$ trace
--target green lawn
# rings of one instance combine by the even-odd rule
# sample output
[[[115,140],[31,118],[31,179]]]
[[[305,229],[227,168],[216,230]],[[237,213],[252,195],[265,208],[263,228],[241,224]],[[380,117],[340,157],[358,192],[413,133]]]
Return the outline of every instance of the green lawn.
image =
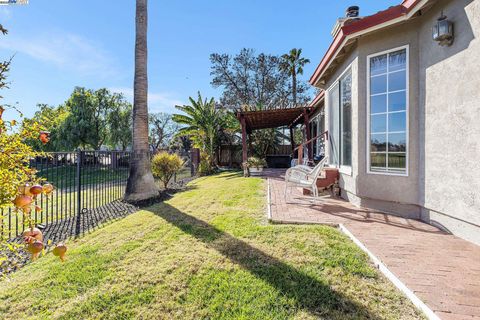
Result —
[[[84,166],[81,170],[82,185],[105,184],[121,181],[126,181],[128,177],[129,169],[128,167],[119,167],[115,169],[107,167]],[[55,167],[46,167],[48,168],[37,167],[38,173],[37,172],[38,177],[44,178],[48,181],[55,185],[55,187],[59,189],[74,190],[76,186],[76,171],[77,169],[75,165],[62,165]]]
[[[82,319],[310,319],[417,319],[422,317],[407,300],[371,266],[365,254],[336,229],[323,226],[303,226],[269,225],[265,218],[265,182],[257,178],[244,178],[234,173],[224,173],[216,176],[198,179],[192,182],[189,190],[178,194],[168,201],[151,207],[108,225],[78,240],[68,242],[67,262],[62,263],[50,254],[23,268],[8,280],[0,283],[0,318],[11,319],[39,318]]]

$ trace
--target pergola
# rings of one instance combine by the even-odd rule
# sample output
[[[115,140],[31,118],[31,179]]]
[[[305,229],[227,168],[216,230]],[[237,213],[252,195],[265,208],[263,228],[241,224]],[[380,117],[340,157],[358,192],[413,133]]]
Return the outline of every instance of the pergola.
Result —
[[[313,108],[312,106],[307,106],[303,107],[277,109],[250,111],[237,111],[237,117],[240,122],[242,130],[242,159],[244,163],[247,159],[248,155],[247,144],[247,135],[251,134],[254,130],[283,127],[289,127],[292,149],[292,153],[294,152],[295,148],[293,136],[293,128],[298,124],[303,123],[308,126],[310,113],[312,112]],[[310,158],[312,155],[312,151],[310,145],[307,150]],[[307,135],[306,139],[310,141],[310,131],[306,129]]]

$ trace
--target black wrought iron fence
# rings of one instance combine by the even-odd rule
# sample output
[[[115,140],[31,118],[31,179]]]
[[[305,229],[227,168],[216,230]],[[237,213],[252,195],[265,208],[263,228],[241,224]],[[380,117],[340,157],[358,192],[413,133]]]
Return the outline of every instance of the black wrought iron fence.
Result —
[[[124,216],[126,211],[132,210],[132,206],[128,206],[120,201],[123,197],[129,173],[130,159],[133,153],[124,151],[79,151],[75,152],[53,152],[31,160],[30,167],[37,169],[37,176],[43,178],[45,183],[50,183],[55,187],[54,192],[49,195],[41,194],[35,199],[35,203],[41,210],[32,210],[30,219],[37,225],[44,226],[49,230],[54,228],[55,233],[66,235],[77,235],[104,221],[117,217]],[[0,209],[0,228],[3,235],[10,239],[21,235],[27,226],[22,213],[16,212],[13,206],[6,208]],[[182,156],[185,161],[185,167],[174,176],[173,183],[195,175],[197,166],[193,160],[190,152]],[[50,235],[54,238],[58,235]]]
[[[41,194],[36,198],[35,203],[41,210],[32,210],[31,217],[35,224],[46,225],[67,220],[76,220],[75,228],[79,228],[81,223],[82,215],[91,210],[99,209],[122,198],[129,173],[130,152],[116,151],[80,151],[76,152],[61,152],[49,153],[42,157],[38,157],[31,160],[30,166],[38,171],[37,176],[44,178],[46,182],[50,183],[54,186],[55,190],[52,194],[48,195]],[[17,213],[13,207],[1,209],[1,230],[9,239],[21,234],[27,226],[25,226],[23,214]]]

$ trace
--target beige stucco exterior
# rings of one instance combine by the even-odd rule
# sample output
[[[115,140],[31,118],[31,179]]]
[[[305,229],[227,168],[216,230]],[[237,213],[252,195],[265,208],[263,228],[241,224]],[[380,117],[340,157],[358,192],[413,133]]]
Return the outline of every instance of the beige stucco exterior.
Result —
[[[468,240],[480,244],[480,48],[480,0],[443,0],[436,2],[419,16],[398,24],[369,33],[358,38],[354,47],[343,62],[327,80],[325,89],[329,88],[348,67],[352,69],[352,170],[341,169],[340,184],[343,189],[342,196],[355,204],[423,220],[441,227]],[[409,71],[408,84],[408,176],[367,173],[367,56],[403,46],[408,46]],[[455,38],[453,46],[443,47],[431,39],[431,30],[442,10],[454,24]],[[326,128],[328,128],[329,96],[325,94]]]

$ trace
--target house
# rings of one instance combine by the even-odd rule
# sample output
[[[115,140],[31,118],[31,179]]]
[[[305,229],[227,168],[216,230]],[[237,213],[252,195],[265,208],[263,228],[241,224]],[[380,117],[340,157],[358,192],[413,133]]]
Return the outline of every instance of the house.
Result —
[[[406,217],[420,219],[480,245],[480,0],[405,0],[400,4],[366,17],[358,16],[358,7],[350,7],[345,18],[339,19],[332,32],[333,38],[331,45],[310,79],[310,83],[321,90],[310,106],[313,110],[308,118],[308,137],[315,137],[328,130],[328,143],[311,142],[309,147],[315,155],[325,151],[330,166],[339,168],[339,180],[343,198],[359,206],[377,209]]]

